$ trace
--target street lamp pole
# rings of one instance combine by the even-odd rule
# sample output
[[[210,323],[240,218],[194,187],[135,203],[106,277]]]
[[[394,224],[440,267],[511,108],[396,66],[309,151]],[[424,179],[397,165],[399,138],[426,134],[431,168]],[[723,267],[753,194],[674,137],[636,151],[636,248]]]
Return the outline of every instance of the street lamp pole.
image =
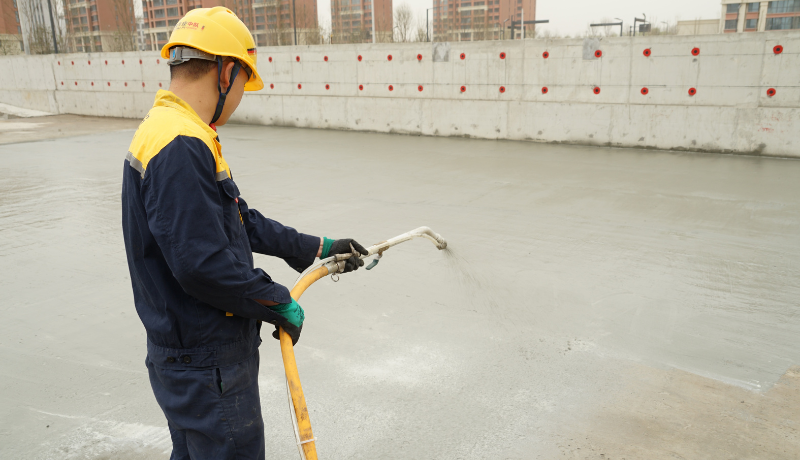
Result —
[[[616,20],[620,21],[619,26],[620,24],[620,37],[624,36],[623,35],[623,20],[619,18],[613,18]]]
[[[50,19],[51,29],[54,48],[55,55],[56,54],[58,54],[58,49],[56,37],[56,31],[55,33],[53,14],[51,0],[48,0],[49,17]]]

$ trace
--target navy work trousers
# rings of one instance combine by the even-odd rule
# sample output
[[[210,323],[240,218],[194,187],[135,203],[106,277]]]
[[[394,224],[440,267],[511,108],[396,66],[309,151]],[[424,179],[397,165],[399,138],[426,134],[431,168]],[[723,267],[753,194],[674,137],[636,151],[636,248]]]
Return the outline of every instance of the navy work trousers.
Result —
[[[257,350],[253,355],[241,362],[225,367],[210,369],[164,369],[155,366],[148,358],[146,364],[155,398],[166,416],[173,443],[173,449],[170,460],[265,460],[264,426],[262,417],[258,386],[259,354]]]

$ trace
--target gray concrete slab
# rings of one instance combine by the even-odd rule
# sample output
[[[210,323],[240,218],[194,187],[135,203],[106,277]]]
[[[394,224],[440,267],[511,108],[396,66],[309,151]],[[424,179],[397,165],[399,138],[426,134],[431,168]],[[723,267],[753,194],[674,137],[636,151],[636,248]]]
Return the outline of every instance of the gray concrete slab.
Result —
[[[225,155],[247,203],[269,216],[308,233],[374,243],[424,224],[448,238],[449,250],[441,253],[422,240],[391,249],[375,270],[319,281],[301,299],[308,318],[296,353],[321,458],[529,459],[534,458],[797,458],[800,454],[797,419],[800,399],[797,303],[800,292],[800,161],[737,156],[661,152],[260,127],[238,125],[220,129]],[[0,458],[69,459],[165,459],[171,447],[164,420],[150,392],[144,364],[146,337],[133,307],[120,227],[119,193],[124,156],[133,131],[122,131],[0,146],[0,284],[0,348],[5,378],[0,381]],[[262,346],[260,380],[269,458],[296,458],[277,343],[267,338]],[[280,261],[256,255],[256,262],[276,279],[291,286],[296,274]]]

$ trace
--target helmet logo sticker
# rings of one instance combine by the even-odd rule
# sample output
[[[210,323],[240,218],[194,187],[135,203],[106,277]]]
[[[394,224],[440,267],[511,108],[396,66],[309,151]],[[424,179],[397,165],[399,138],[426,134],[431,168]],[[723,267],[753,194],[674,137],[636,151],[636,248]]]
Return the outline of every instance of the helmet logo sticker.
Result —
[[[199,23],[195,22],[187,21],[181,21],[176,25],[175,29],[198,29],[198,27],[201,27],[200,30],[203,30],[205,26],[203,24],[202,28]]]
[[[247,49],[247,51],[248,55],[253,56],[254,56],[258,53],[257,52],[256,48],[249,48],[251,49]]]

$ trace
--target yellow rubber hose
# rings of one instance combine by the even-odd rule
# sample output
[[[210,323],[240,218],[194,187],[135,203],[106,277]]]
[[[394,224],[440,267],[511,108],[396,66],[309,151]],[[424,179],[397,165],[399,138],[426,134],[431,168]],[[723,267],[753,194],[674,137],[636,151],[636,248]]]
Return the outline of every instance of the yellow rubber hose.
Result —
[[[291,337],[280,327],[280,342],[285,371],[297,420],[299,437],[306,460],[317,460],[317,456],[312,428],[297,368]],[[298,300],[310,285],[328,274],[328,269],[323,266],[309,273],[301,279],[293,289],[290,294],[293,299]]]

